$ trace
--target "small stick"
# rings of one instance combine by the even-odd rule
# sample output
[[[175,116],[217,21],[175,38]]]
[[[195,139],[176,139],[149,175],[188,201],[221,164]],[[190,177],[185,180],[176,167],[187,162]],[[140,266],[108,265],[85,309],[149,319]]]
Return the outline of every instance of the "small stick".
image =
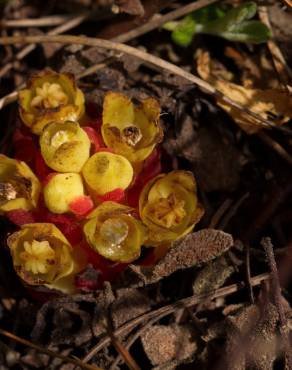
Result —
[[[209,225],[208,228],[216,228],[219,223],[219,222],[227,210],[228,210],[232,203],[233,202],[232,199],[226,199],[220,206],[217,210],[212,217]]]
[[[89,13],[85,13],[72,18],[71,18],[66,22],[55,28],[51,30],[46,34],[50,35],[58,35],[78,26],[80,24],[89,16]],[[36,43],[32,43],[34,44],[28,45],[21,50],[15,55],[15,60],[19,61],[29,54],[29,53],[35,49],[36,45]],[[2,77],[14,67],[15,61],[8,63],[0,70],[0,78]],[[0,106],[1,108],[1,103]]]
[[[0,329],[0,334],[24,345],[46,354],[50,356],[51,357],[58,358],[62,360],[73,364],[82,368],[86,370],[104,370],[95,366],[87,364],[82,361],[78,359],[65,356],[33,343],[27,340],[5,330],[1,328]]]
[[[219,289],[211,292],[198,295],[194,295],[180,300],[172,304],[167,305],[150,312],[144,314],[126,323],[114,331],[113,335],[117,337],[126,333],[130,331],[139,324],[158,316],[161,318],[170,314],[174,312],[178,309],[189,307],[199,304],[201,301],[210,300],[226,296],[234,293],[245,287],[245,283],[241,282],[238,284],[233,284]],[[91,360],[96,354],[111,342],[111,338],[108,336],[106,336],[100,340],[99,343],[92,348],[83,359],[83,362],[87,362]],[[254,286],[261,284],[261,282],[270,279],[270,273],[265,273],[251,278],[250,281],[251,285]]]
[[[285,351],[285,357],[287,361],[288,369],[292,369],[292,360],[289,354],[290,349],[289,330],[286,315],[282,303],[282,295],[277,266],[274,254],[273,245],[269,237],[264,237],[266,238],[262,238],[261,243],[265,251],[271,271],[271,278],[272,276],[271,282],[272,282],[274,298],[276,307],[278,311],[280,324],[280,330]]]
[[[209,83],[196,76],[173,64],[151,54],[130,46],[107,40],[83,36],[65,35],[42,35],[40,36],[22,36],[0,37],[0,45],[7,45],[21,43],[25,44],[46,43],[77,44],[89,46],[99,47],[104,49],[113,50],[134,56],[146,63],[150,63],[150,64],[182,77],[192,82],[204,91],[221,99],[222,101],[240,111],[244,112],[255,119],[261,122],[265,127],[269,128],[273,127],[290,134],[290,130],[287,128],[278,126],[272,121],[264,118],[258,114],[252,111],[226,96],[216,89]]]
[[[54,15],[52,16],[48,16],[39,18],[35,18],[13,19],[8,19],[6,20],[4,19],[0,21],[0,27],[3,28],[16,28],[37,27],[47,27],[56,26],[62,24],[70,19],[77,17],[75,16],[77,15],[71,16],[73,15]]]

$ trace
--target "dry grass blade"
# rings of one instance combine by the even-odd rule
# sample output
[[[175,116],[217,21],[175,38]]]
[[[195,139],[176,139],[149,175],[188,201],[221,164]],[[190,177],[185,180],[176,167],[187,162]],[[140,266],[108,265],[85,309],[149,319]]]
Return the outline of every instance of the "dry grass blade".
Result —
[[[23,338],[17,336],[1,328],[0,329],[0,334],[1,334],[6,337],[38,351],[46,354],[50,356],[51,357],[58,358],[66,362],[68,362],[80,367],[85,370],[104,370],[102,369],[92,365],[87,364],[80,360],[62,355],[53,351],[51,351],[47,349],[33,343]]]
[[[165,23],[172,20],[176,19],[192,12],[199,9],[207,6],[218,1],[219,0],[198,0],[200,1],[195,1],[189,4],[179,8],[173,11],[152,20],[134,29],[120,35],[112,39],[117,42],[126,42],[140,36],[153,30],[159,27]]]
[[[173,64],[151,54],[127,45],[118,43],[112,41],[94,38],[80,36],[66,35],[61,35],[57,36],[51,35],[45,35],[41,36],[22,36],[0,37],[0,45],[8,45],[20,43],[26,44],[45,43],[77,44],[101,48],[125,53],[136,57],[144,62],[155,66],[168,72],[179,76],[193,83],[204,91],[221,99],[222,101],[236,109],[245,113],[262,123],[265,127],[269,128],[274,127],[290,133],[289,129],[281,127],[277,127],[273,121],[265,119],[229,98],[225,96],[217,90],[209,83]]]
[[[232,294],[245,287],[245,283],[240,283],[238,284],[233,284],[219,289],[210,293],[206,294],[194,295],[180,300],[172,304],[167,305],[142,315],[128,322],[113,332],[113,335],[117,337],[121,335],[130,331],[138,325],[142,323],[155,317],[159,319],[172,313],[179,309],[196,305],[205,300],[210,300],[226,296]],[[108,336],[106,336],[102,339],[101,339],[97,345],[93,347],[83,359],[84,363],[90,361],[97,353],[111,342],[111,338]],[[264,281],[270,279],[270,274],[266,273],[254,277],[250,279],[250,284],[253,286],[259,285]]]

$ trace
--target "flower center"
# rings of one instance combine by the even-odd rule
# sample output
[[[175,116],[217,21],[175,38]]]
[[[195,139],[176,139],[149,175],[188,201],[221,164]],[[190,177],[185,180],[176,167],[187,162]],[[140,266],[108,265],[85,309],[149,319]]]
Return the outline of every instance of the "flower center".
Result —
[[[57,83],[44,82],[42,86],[36,88],[36,93],[35,97],[31,100],[31,106],[35,108],[42,109],[42,108],[49,109],[56,108],[63,104],[68,104],[68,98],[63,89],[61,85]]]
[[[128,224],[123,220],[115,218],[109,218],[101,225],[100,232],[102,239],[112,247],[120,245],[123,241],[127,238],[129,230]]]
[[[141,141],[142,137],[142,135],[141,131],[138,127],[134,126],[128,126],[123,129],[123,139],[128,145],[133,146],[134,146]]]
[[[167,228],[172,228],[170,227],[176,226],[181,223],[186,214],[184,207],[185,203],[184,200],[179,200],[173,192],[166,198],[161,198],[153,205],[151,210],[152,216],[157,223]]]
[[[7,201],[12,200],[17,198],[17,191],[14,186],[11,183],[5,182],[1,183],[0,184],[0,201]]]
[[[49,271],[55,263],[55,252],[50,245],[48,241],[40,241],[34,240],[31,242],[25,241],[23,245],[24,251],[20,253],[20,257],[24,262],[24,266],[26,271],[31,272],[35,274],[41,273],[42,274],[48,273]]]
[[[50,145],[57,148],[61,146],[63,144],[69,141],[70,141],[72,135],[70,135],[67,131],[61,130],[59,131],[58,131],[52,136],[50,141]]]

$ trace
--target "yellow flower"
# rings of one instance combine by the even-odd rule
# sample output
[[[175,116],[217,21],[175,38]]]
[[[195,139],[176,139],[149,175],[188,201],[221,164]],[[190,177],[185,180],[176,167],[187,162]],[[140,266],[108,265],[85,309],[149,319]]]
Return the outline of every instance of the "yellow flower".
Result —
[[[77,88],[73,75],[68,73],[57,73],[51,70],[46,70],[32,76],[27,85],[27,87],[19,92],[19,107],[20,115],[24,123],[31,129],[33,133],[40,135],[45,125],[50,122],[55,121],[76,121],[81,117],[84,112],[84,96],[81,90]]]
[[[125,158],[123,156],[107,152],[98,152],[88,159],[82,170],[83,177],[90,191],[96,195],[103,195],[118,188],[125,190],[130,184],[133,177],[133,168],[129,161]]]
[[[58,174],[54,175],[44,187],[44,200],[47,207],[51,212],[59,214],[65,213],[70,211],[70,203],[76,199],[84,196],[84,188],[82,178],[79,174],[73,173],[66,173],[64,174]]]
[[[191,173],[186,171],[177,170],[169,173],[159,175],[152,180],[145,186],[140,195],[139,204],[139,209],[141,220],[149,229],[149,237],[147,241],[147,245],[153,246],[172,241],[177,239],[190,232],[194,226],[200,219],[203,213],[203,208],[198,204],[195,179]]]
[[[157,143],[161,141],[163,137],[163,132],[159,123],[160,107],[158,101],[152,98],[148,98],[143,101],[140,106],[135,107],[129,98],[120,93],[110,92],[105,95],[103,107],[102,121],[102,133],[103,139],[106,145],[114,150],[118,154],[125,156],[130,161],[134,163],[143,161],[151,154]]]
[[[37,206],[41,185],[37,178],[27,165],[26,163],[10,158],[4,155],[0,154],[0,214],[9,211],[18,209],[31,210]]]
[[[21,230],[10,235],[7,241],[12,256],[14,267],[16,271],[23,281],[30,285],[44,285],[49,288],[58,290],[66,293],[70,293],[74,291],[73,284],[74,276],[81,268],[76,261],[73,249],[65,237],[55,225],[47,223],[36,223],[23,225]]]
[[[67,121],[65,122],[54,122],[47,125],[44,129],[41,135],[40,140],[41,153],[47,165],[56,171],[61,172],[80,172],[84,164],[89,157],[90,149],[90,141],[85,131],[81,128],[77,122],[71,122]]]
[[[84,226],[84,233],[88,242],[91,247],[104,257],[113,261],[121,262],[125,263],[130,262],[136,259],[140,256],[141,247],[146,237],[146,229],[140,221],[131,216],[133,209],[124,205],[109,201],[101,204],[95,210],[89,214],[88,219]]]

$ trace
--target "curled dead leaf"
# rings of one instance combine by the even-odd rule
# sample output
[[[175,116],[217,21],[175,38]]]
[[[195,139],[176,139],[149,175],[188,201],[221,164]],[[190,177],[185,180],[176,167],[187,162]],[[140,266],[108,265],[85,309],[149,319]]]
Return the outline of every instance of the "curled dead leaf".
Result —
[[[276,125],[282,125],[289,121],[292,116],[292,98],[290,93],[277,89],[267,89],[265,90],[248,88],[216,77],[216,76],[213,72],[209,53],[204,51],[198,52],[197,63],[197,70],[200,77],[212,84],[220,93],[236,102],[265,119],[270,119],[272,118]],[[225,103],[219,98],[217,100],[218,105],[224,109],[246,133],[253,134],[262,129],[264,125],[251,116]]]

